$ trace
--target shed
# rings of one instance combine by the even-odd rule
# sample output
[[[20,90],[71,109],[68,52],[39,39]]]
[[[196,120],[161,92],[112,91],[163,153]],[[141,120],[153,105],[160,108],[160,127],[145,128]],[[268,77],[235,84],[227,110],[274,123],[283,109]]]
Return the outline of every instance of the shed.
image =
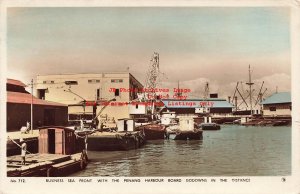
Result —
[[[46,154],[44,153],[55,154],[64,154],[62,155],[74,154],[76,150],[75,145],[76,137],[73,129],[62,127],[56,126],[53,126],[49,127],[44,127],[39,129],[39,153]]]

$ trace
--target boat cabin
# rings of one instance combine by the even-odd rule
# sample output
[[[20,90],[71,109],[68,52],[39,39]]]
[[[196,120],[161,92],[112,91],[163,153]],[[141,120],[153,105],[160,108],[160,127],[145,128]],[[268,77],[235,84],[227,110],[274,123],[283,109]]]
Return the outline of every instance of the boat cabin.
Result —
[[[124,132],[130,131],[134,131],[135,125],[135,123],[133,119],[118,119],[117,125],[118,131],[126,131]]]
[[[76,137],[73,129],[62,127],[52,126],[54,127],[47,127],[39,128],[39,141],[38,139],[39,145],[39,153],[42,154],[61,154],[66,155],[73,154],[77,151],[75,145]]]

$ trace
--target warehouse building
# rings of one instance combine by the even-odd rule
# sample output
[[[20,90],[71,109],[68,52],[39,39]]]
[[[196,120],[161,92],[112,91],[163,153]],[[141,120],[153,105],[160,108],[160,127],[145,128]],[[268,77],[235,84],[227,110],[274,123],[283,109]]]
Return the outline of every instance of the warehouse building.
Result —
[[[87,74],[70,74],[48,75],[43,75],[37,76],[37,93],[39,98],[62,103],[68,106],[69,121],[74,122],[78,122],[82,117],[87,121],[91,121],[94,117],[94,116],[99,114],[98,120],[107,124],[108,125],[115,124],[118,119],[131,117],[130,110],[130,102],[138,97],[137,95],[144,86],[133,76],[127,72],[120,73],[109,73]]]
[[[234,107],[233,105],[228,102],[224,99],[216,98],[210,98],[206,99],[189,99],[185,100],[167,99],[163,99],[162,102],[164,103],[165,109],[166,109],[171,112],[175,112],[177,114],[209,114],[214,117],[222,117],[232,115],[232,111]]]
[[[25,90],[26,85],[20,81],[11,79],[7,79],[7,131],[18,131],[22,126],[26,126],[26,123],[31,121],[31,101],[33,105],[33,129],[41,126],[60,125],[67,125],[67,106],[59,103],[42,100],[37,98],[33,96]]]
[[[275,93],[261,102],[261,104],[263,107],[263,116],[267,116],[266,117],[270,116],[274,117],[275,116],[291,116],[292,108],[291,96],[290,92],[277,92],[279,93]]]

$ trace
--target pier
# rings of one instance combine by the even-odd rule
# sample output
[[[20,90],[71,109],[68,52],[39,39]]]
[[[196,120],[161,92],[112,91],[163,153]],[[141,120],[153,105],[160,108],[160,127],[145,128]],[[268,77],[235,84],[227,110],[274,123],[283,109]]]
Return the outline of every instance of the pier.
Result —
[[[21,165],[22,160],[20,156],[16,155],[17,156],[11,156],[7,157],[7,177],[44,177],[65,176],[75,172],[76,171],[81,170],[85,168],[87,164],[87,158],[82,155],[82,153],[77,153],[70,155],[48,154],[30,154],[26,156],[26,165]]]

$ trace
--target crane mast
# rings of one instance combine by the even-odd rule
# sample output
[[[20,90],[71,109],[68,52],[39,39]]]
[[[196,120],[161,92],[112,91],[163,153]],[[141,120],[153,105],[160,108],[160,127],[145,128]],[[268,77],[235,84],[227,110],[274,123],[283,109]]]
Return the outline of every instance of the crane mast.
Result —
[[[151,111],[151,116],[153,120],[154,118],[154,111],[155,107],[154,103],[156,100],[156,91],[155,91],[158,84],[159,70],[159,54],[156,52],[155,51],[151,59],[148,72],[146,78],[145,85],[146,91],[144,94],[144,98],[152,102]]]

